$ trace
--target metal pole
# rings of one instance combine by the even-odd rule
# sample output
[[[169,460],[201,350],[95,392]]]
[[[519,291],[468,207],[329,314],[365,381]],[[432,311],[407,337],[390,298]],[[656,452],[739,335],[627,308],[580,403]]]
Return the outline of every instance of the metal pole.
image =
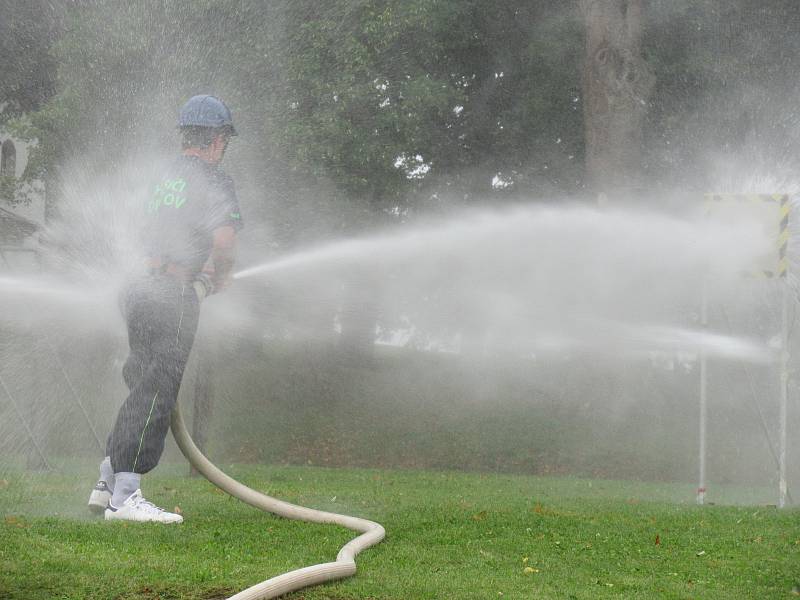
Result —
[[[789,321],[788,317],[789,297],[788,286],[785,279],[781,281],[782,295],[782,329],[781,334],[782,338],[780,360],[780,402],[779,425],[779,461],[778,470],[779,488],[778,507],[782,508],[786,505],[787,489],[787,467],[786,463],[787,455],[787,417],[788,395],[789,363],[788,335]]]
[[[700,351],[700,395],[699,418],[699,455],[698,459],[699,471],[697,494],[696,500],[698,504],[702,505],[705,501],[706,489],[706,447],[707,425],[707,354],[704,345]],[[708,325],[708,295],[706,282],[704,279],[702,287],[701,312],[701,327],[705,331]]]
[[[759,395],[756,390],[756,387],[752,373],[746,362],[742,364],[744,372],[747,378],[750,394],[751,403],[758,418],[771,456],[772,456],[775,468],[779,469],[780,463],[777,450],[772,438],[764,415],[759,403]],[[720,305],[720,310],[726,324],[728,333],[732,333],[733,331],[729,317],[723,305]],[[789,504],[793,504],[793,499],[790,491],[787,485],[786,499]],[[789,328],[791,330],[791,323]]]

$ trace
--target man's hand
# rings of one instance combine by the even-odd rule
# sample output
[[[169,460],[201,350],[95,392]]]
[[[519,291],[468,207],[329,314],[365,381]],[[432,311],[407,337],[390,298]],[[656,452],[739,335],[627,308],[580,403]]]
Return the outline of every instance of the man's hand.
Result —
[[[193,283],[193,287],[198,298],[198,301],[202,302],[206,297],[214,293],[214,286],[211,277],[205,273],[200,273]]]

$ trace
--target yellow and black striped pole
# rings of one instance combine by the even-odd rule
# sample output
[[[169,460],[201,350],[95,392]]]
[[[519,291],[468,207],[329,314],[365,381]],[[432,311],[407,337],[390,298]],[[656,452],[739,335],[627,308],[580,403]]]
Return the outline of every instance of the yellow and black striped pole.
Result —
[[[761,205],[766,209],[777,207],[776,237],[777,243],[776,261],[772,267],[767,269],[762,269],[756,272],[746,272],[748,276],[767,278],[786,278],[788,270],[788,258],[787,254],[789,238],[789,218],[791,210],[790,198],[788,194],[706,194],[705,198],[706,204],[706,214],[725,206]]]
[[[782,339],[780,365],[780,412],[779,469],[779,494],[778,505],[781,509],[785,506],[788,493],[787,476],[787,428],[788,406],[789,366],[790,355],[788,346],[789,340],[789,306],[790,298],[789,289],[785,279],[788,272],[789,217],[791,208],[788,195],[783,195],[780,200],[779,267],[779,277],[783,278],[782,285]]]
[[[779,254],[778,277],[785,278],[788,272],[788,258],[787,253],[790,233],[789,232],[789,217],[791,209],[788,194],[781,194],[778,199],[779,205],[779,210],[780,218],[778,244]]]

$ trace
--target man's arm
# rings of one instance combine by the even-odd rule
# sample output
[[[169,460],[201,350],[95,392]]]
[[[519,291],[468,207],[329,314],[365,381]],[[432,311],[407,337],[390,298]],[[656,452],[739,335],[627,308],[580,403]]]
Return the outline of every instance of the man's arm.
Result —
[[[209,259],[202,272],[210,277],[213,287],[213,293],[217,293],[229,285],[232,275],[232,271],[235,260],[236,230],[232,225],[224,225],[212,231],[213,244]]]

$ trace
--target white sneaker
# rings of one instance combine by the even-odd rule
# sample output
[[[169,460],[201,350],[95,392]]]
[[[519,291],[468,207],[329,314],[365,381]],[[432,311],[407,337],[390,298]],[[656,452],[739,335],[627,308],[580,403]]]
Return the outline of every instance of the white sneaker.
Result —
[[[112,497],[112,493],[106,481],[102,480],[98,480],[89,497],[88,506],[89,510],[95,513],[100,514],[108,508]]]
[[[143,497],[141,491],[137,489],[123,504],[122,507],[116,508],[109,503],[105,513],[105,520],[121,520],[143,522],[178,523],[183,522],[183,517],[178,514],[168,512],[154,505]]]

